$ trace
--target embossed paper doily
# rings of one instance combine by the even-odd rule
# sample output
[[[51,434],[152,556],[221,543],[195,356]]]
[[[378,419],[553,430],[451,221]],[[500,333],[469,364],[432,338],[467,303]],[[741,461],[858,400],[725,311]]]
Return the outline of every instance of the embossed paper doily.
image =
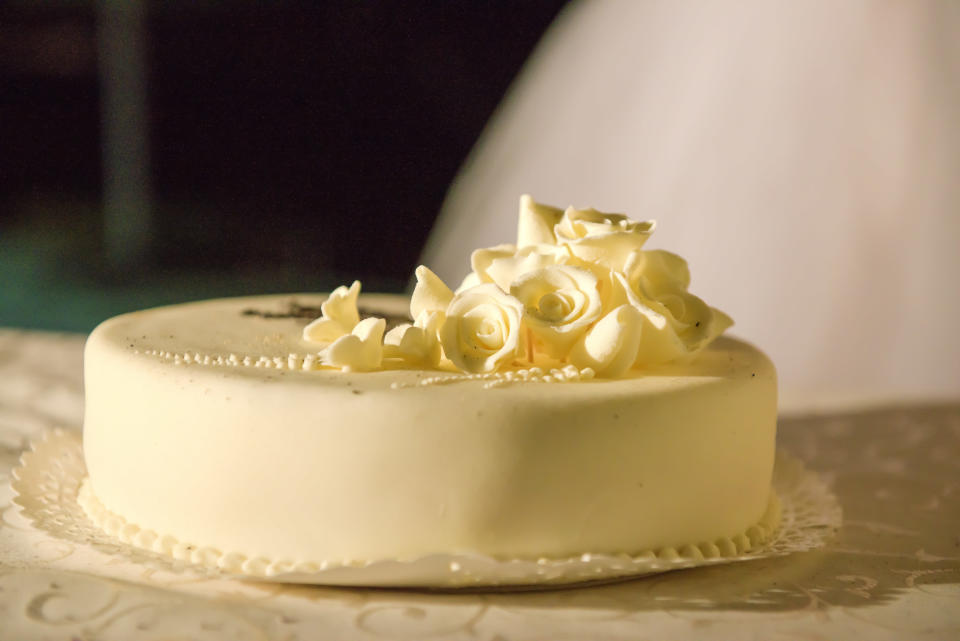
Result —
[[[319,563],[310,571],[265,572],[263,563],[227,566],[233,571],[224,571],[222,558],[190,561],[189,555],[162,554],[131,545],[95,526],[77,500],[86,475],[79,434],[58,430],[50,432],[23,455],[12,485],[23,514],[36,527],[57,538],[91,546],[122,561],[164,570],[219,577],[330,585],[454,588],[502,587],[544,587],[621,579],[685,568],[780,556],[822,547],[839,528],[842,517],[838,501],[821,478],[805,468],[798,459],[778,450],[772,484],[779,501],[779,526],[762,539],[738,542],[736,551],[716,554],[700,545],[634,555],[589,554],[565,559],[502,560],[480,555],[434,555],[413,560],[383,560],[367,563],[337,564]]]

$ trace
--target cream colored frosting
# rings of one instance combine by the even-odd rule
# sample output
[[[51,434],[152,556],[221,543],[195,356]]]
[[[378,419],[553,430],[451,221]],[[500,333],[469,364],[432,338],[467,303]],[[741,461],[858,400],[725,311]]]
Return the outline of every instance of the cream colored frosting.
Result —
[[[209,546],[203,546],[183,541],[172,535],[146,530],[105,508],[91,489],[88,478],[80,486],[77,501],[94,525],[125,543],[182,561],[186,561],[209,568],[256,577],[271,578],[294,574],[312,574],[341,567],[364,567],[392,559],[368,560],[361,559],[313,560],[250,556]],[[767,508],[758,522],[735,536],[722,536],[710,541],[618,554],[617,558],[627,562],[658,560],[668,562],[683,559],[697,561],[732,557],[750,552],[768,542],[779,526],[781,518],[781,504],[776,494],[771,493]],[[585,562],[598,555],[588,553],[565,557],[536,557],[539,567],[551,562],[568,561],[576,558]],[[463,576],[460,581],[453,579],[453,585],[468,585],[477,581],[475,577]],[[449,572],[454,575],[460,570],[458,561],[454,560],[449,565]],[[402,561],[413,563],[436,556],[430,555],[425,557],[410,557]],[[463,555],[450,555],[451,559],[463,558]]]
[[[106,321],[89,338],[85,355],[86,406],[84,444],[90,489],[103,509],[132,528],[220,552],[288,564],[406,559],[437,553],[474,553],[509,558],[567,557],[590,552],[636,552],[712,542],[741,535],[763,519],[769,503],[776,423],[776,376],[770,360],[750,345],[724,336],[704,346],[691,361],[630,370],[611,380],[581,380],[579,373],[593,370],[571,364],[577,374],[562,384],[526,381],[511,370],[471,374],[411,368],[352,373],[322,365],[315,343],[303,339],[304,319],[275,317],[294,298],[300,305],[319,306],[323,297],[301,295],[207,301],[128,314]],[[416,322],[388,333],[383,362],[416,353],[429,362],[431,346],[419,353],[414,327],[426,327],[454,304],[453,292],[420,291]],[[483,315],[463,323],[457,340],[475,340],[491,351],[479,363],[515,348],[512,335],[483,325]],[[340,311],[328,314],[340,323],[334,342],[356,336],[357,350],[383,327]],[[404,313],[408,299],[370,295],[359,300],[380,315]],[[583,358],[600,367],[622,364],[587,338]],[[437,376],[460,376],[454,384],[418,384]],[[324,311],[350,300],[347,288]]]
[[[303,329],[303,339],[325,346],[318,354],[323,365],[348,371],[365,371],[395,367],[450,367],[472,374],[525,368],[548,359],[561,366],[568,363],[593,369],[601,378],[623,377],[629,370],[689,359],[733,324],[731,319],[688,292],[691,277],[685,260],[664,250],[646,251],[642,247],[655,228],[655,222],[634,222],[624,215],[570,207],[564,210],[537,203],[527,194],[520,199],[517,242],[473,251],[471,258],[472,271],[455,293],[424,265],[416,269],[417,284],[409,306],[414,323],[391,332],[381,350],[382,327],[373,320],[359,321],[356,304],[360,283],[336,289],[322,309],[322,316]]]

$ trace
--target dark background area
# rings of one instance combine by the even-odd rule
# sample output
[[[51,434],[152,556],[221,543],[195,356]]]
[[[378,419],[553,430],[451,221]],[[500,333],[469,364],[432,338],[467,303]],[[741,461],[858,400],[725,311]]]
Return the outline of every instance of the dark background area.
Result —
[[[142,23],[151,220],[147,246],[132,262],[110,262],[104,249],[103,48],[97,32],[105,16],[94,2],[0,3],[0,325],[86,330],[107,316],[140,307],[211,296],[290,291],[321,291],[359,277],[368,291],[399,291],[405,286],[452,178],[513,78],[563,4],[562,0],[398,3],[337,0],[323,3],[147,2]]]

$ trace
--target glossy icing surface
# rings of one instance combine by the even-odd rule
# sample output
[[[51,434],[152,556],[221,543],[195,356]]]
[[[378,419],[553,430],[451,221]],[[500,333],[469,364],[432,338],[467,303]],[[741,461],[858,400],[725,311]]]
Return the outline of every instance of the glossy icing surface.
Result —
[[[506,381],[493,387],[480,378],[439,385],[419,384],[437,371],[401,370],[356,373],[319,369],[315,347],[301,338],[306,319],[284,315],[291,302],[316,307],[324,297],[301,295],[208,301],[134,313],[109,320],[92,333],[85,351],[86,406],[84,444],[91,489],[104,508],[142,529],[227,552],[292,561],[368,561],[443,553],[477,553],[500,557],[560,557],[593,552],[635,552],[736,537],[761,520],[768,507],[776,425],[776,381],[774,367],[760,351],[738,340],[721,336],[688,364],[663,366],[616,380]],[[360,302],[380,315],[403,313],[408,301],[400,297],[364,296]]]

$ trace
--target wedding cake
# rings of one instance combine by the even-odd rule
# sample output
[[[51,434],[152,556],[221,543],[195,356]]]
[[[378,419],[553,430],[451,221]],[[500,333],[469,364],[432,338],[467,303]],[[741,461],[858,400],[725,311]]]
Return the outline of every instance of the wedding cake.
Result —
[[[469,275],[455,291],[425,267],[419,267],[413,296],[361,295],[359,282],[323,295],[262,296],[191,303],[127,314],[106,321],[91,334],[85,352],[84,450],[88,474],[79,501],[94,522],[128,543],[194,562],[261,577],[440,555],[482,555],[499,559],[562,559],[594,554],[735,555],[763,541],[777,526],[779,504],[771,488],[776,426],[776,373],[769,359],[750,344],[721,335],[733,321],[690,293],[687,263],[674,253],[642,248],[655,225],[589,209],[556,209],[522,197],[517,243],[474,251]]]

